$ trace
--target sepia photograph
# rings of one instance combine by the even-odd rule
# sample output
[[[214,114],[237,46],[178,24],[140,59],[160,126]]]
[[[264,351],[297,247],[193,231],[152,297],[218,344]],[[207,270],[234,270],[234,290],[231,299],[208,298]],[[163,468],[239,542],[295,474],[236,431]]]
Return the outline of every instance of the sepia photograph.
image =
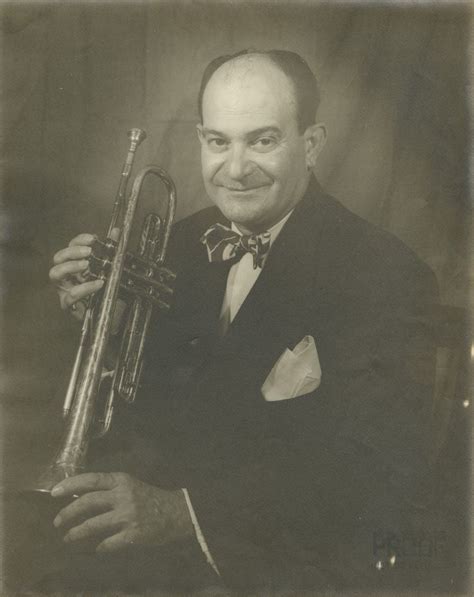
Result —
[[[472,7],[470,2],[255,0],[40,0],[1,2],[1,10],[0,381],[0,592],[2,596],[109,597],[373,597],[473,595],[471,451],[474,391],[472,196]]]

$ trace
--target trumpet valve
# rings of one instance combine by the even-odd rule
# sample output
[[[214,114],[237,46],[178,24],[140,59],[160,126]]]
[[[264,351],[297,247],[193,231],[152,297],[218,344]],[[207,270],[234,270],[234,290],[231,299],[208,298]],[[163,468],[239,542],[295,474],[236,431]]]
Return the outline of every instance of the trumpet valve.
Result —
[[[151,261],[144,256],[127,253],[123,272],[120,282],[120,289],[127,296],[138,296],[151,302],[161,309],[167,311],[170,307],[170,300],[173,294],[173,284],[176,278],[175,273],[155,261]],[[96,240],[92,245],[92,251],[89,257],[89,279],[108,279],[112,262],[116,248],[116,242],[109,239],[105,241]],[[142,238],[140,253],[154,253],[156,248],[149,237],[145,243]],[[156,232],[158,224],[155,222],[152,228]]]

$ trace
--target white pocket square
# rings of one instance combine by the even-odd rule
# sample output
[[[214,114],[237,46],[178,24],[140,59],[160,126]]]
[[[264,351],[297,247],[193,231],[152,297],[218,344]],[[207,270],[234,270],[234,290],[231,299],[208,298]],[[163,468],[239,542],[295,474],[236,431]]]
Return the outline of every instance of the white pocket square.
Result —
[[[293,350],[286,349],[277,361],[267,377],[261,389],[264,399],[269,402],[285,400],[298,397],[314,391],[320,384],[322,374],[314,337],[308,335],[303,338]]]

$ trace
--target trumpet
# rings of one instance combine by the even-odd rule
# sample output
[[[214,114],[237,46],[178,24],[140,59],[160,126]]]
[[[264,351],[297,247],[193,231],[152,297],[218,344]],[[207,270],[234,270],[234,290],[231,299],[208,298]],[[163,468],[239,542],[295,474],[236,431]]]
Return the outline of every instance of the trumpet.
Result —
[[[110,427],[117,398],[129,403],[134,401],[139,383],[146,337],[154,308],[167,311],[172,293],[171,285],[176,275],[164,266],[170,234],[176,210],[176,189],[173,181],[166,171],[155,165],[146,166],[137,174],[127,200],[127,188],[137,148],[146,137],[145,131],[135,128],[128,132],[130,144],[123,167],[107,234],[105,241],[95,241],[89,261],[90,277],[104,279],[104,288],[87,302],[79,344],[67,390],[63,410],[65,426],[62,442],[54,460],[40,478],[34,490],[48,493],[60,481],[83,471],[90,441],[107,433]],[[145,178],[151,175],[157,177],[165,186],[168,199],[164,221],[155,213],[148,214],[143,225],[137,255],[128,252],[128,245],[139,197]],[[105,370],[104,363],[110,341],[112,323],[120,292],[131,297],[118,353],[113,370]],[[107,377],[111,381],[101,417],[99,405],[99,396],[102,383]],[[119,239],[113,240],[114,229],[119,229]]]

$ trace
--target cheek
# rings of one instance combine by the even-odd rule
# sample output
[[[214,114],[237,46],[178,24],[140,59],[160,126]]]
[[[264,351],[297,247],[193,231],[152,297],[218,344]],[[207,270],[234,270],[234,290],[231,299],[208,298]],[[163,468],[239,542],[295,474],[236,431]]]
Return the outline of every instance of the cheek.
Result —
[[[203,177],[205,181],[212,182],[212,178],[215,174],[222,166],[223,160],[218,154],[211,154],[204,150],[201,153],[201,164]]]
[[[306,170],[306,164],[303,151],[293,150],[295,151],[288,151],[278,156],[276,156],[271,165],[272,171],[274,173],[278,186],[285,189],[291,188],[301,180],[301,178],[305,176]]]
[[[271,177],[276,185],[281,186],[291,173],[294,167],[295,161],[293,157],[286,146],[282,146],[279,150],[259,156],[255,161],[259,168],[270,177]]]

